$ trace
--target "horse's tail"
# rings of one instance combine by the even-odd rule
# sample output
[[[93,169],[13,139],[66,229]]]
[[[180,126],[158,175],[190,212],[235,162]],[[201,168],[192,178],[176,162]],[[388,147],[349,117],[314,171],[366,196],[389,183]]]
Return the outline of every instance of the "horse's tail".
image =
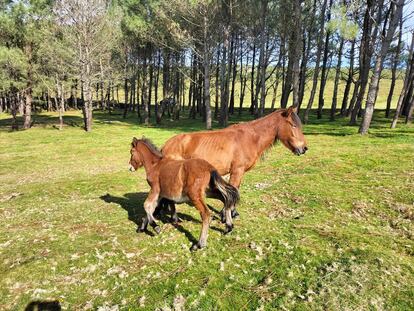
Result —
[[[211,188],[215,188],[220,192],[223,197],[224,201],[224,206],[227,207],[233,206],[238,202],[240,198],[238,189],[227,182],[222,178],[216,170],[212,170],[210,175],[211,177],[210,182],[210,186]]]

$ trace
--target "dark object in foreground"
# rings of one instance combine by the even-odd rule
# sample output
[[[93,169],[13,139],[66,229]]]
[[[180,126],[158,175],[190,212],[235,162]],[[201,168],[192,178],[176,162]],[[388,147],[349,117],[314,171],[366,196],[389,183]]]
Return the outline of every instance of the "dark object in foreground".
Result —
[[[191,202],[199,210],[202,220],[202,229],[199,241],[192,246],[190,250],[195,250],[206,246],[207,242],[208,229],[210,221],[210,212],[204,200],[205,196],[221,200],[224,204],[224,210],[226,214],[226,229],[225,233],[232,231],[233,227],[231,212],[234,208],[239,199],[239,195],[238,190],[223,179],[211,164],[204,160],[199,159],[177,160],[163,158],[161,153],[148,139],[138,139],[134,138],[132,142],[130,165],[130,170],[134,171],[143,166],[145,169],[148,183],[151,188],[147,198],[144,203],[144,208],[147,214],[143,219],[140,231],[143,232],[147,230],[148,223],[153,227],[157,234],[160,233],[160,228],[155,221],[154,214],[155,208],[163,197],[175,203]]]

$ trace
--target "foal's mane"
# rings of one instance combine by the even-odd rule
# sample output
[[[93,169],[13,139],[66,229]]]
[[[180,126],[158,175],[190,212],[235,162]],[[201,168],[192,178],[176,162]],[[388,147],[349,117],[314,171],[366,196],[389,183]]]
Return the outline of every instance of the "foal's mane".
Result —
[[[163,157],[161,152],[150,139],[143,137],[140,139],[138,139],[134,138],[133,143],[134,146],[134,142],[136,147],[136,143],[141,142],[145,144],[152,153],[161,158]]]

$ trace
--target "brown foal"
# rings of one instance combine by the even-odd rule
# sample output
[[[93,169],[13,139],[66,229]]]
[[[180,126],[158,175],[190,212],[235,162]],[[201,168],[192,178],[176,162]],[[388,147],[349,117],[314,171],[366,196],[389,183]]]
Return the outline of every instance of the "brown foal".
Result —
[[[216,168],[220,175],[230,174],[229,183],[239,189],[243,175],[253,167],[261,155],[278,140],[295,154],[298,155],[304,154],[307,150],[307,143],[302,131],[302,126],[295,107],[291,107],[287,109],[280,109],[266,116],[256,120],[230,126],[224,129],[180,134],[173,137],[167,141],[162,149],[162,153],[164,157],[172,159],[186,159],[197,158],[206,160]],[[235,208],[233,217],[237,215]]]
[[[130,166],[130,170],[135,171],[140,167],[144,166],[147,177],[147,181],[151,189],[144,203],[144,208],[147,215],[144,219],[140,230],[145,231],[149,223],[158,234],[161,228],[156,224],[153,214],[156,207],[160,200],[164,198],[176,203],[191,202],[199,210],[202,220],[202,229],[199,241],[191,247],[192,250],[205,247],[207,243],[207,237],[210,220],[210,212],[205,202],[205,196],[220,199],[224,204],[224,209],[226,216],[226,233],[230,232],[233,228],[231,210],[239,200],[239,194],[237,188],[229,184],[221,177],[213,166],[206,161],[201,159],[177,160],[164,158],[159,150],[147,139],[141,139],[133,138],[131,151]]]

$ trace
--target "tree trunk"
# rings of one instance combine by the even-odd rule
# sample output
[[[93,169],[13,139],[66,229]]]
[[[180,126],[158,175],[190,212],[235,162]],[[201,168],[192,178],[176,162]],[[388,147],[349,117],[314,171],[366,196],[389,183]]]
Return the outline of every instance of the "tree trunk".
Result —
[[[18,130],[17,114],[18,106],[17,91],[15,91],[11,94],[10,99],[11,102],[10,102],[12,118],[12,122],[11,127],[12,131]],[[11,87],[12,91],[14,89],[13,86]]]
[[[326,33],[324,49],[323,55],[322,66],[321,78],[319,94],[318,107],[317,114],[317,118],[320,119],[322,118],[322,112],[324,105],[324,92],[326,83],[327,75],[326,76],[327,70],[327,65],[329,50],[330,31],[327,29]],[[327,21],[329,24],[331,17],[331,9],[333,0],[330,0],[328,10],[327,17]]]
[[[180,77],[179,68],[180,60],[180,56],[178,52],[175,53],[174,66],[174,77],[173,92],[173,96],[175,103],[173,114],[174,114],[174,120],[179,120],[180,116],[181,107],[180,94]]]
[[[204,97],[205,113],[206,125],[206,129],[210,130],[212,127],[211,109],[210,102],[210,54],[208,40],[208,24],[207,15],[204,15],[203,22],[204,20],[203,31],[204,29],[203,56],[204,79]]]
[[[77,94],[78,90],[78,80],[76,79],[72,89],[71,91],[74,93],[72,93],[73,99],[73,105],[75,110],[78,110],[78,92]]]
[[[124,73],[125,77],[124,78],[124,107],[123,118],[125,119],[127,115],[128,111],[128,105],[129,101],[128,92],[128,85],[127,68],[125,64]]]
[[[143,60],[142,79],[141,89],[142,95],[142,103],[141,103],[144,108],[144,124],[148,125],[149,123],[149,112],[148,105],[149,99],[148,101],[147,82],[147,69],[148,65],[147,62],[147,58],[145,55]],[[138,107],[140,106],[139,104]]]
[[[359,131],[360,134],[367,134],[372,118],[374,110],[374,107],[378,92],[378,88],[380,77],[383,67],[383,62],[385,57],[387,53],[392,40],[399,21],[401,17],[404,4],[404,0],[397,0],[396,4],[392,3],[391,6],[391,17],[389,26],[386,35],[383,39],[381,46],[381,50],[377,56],[374,71],[371,80],[368,92],[368,96],[364,115]]]
[[[302,59],[300,73],[299,99],[298,111],[302,104],[304,95],[306,80],[307,70],[307,66],[311,49],[312,35],[314,27],[316,16],[316,0],[313,0],[312,11],[310,15],[310,23],[307,37],[303,36],[302,41],[303,39]],[[272,107],[274,106],[273,99],[272,101]],[[303,33],[305,33],[305,29],[303,29]],[[275,94],[277,90],[277,86],[275,92]]]
[[[92,129],[93,107],[92,99],[91,82],[91,70],[90,65],[91,67],[90,60],[91,58],[89,54],[90,52],[87,46],[85,49],[85,62],[84,67],[82,71],[82,84],[83,92],[85,100],[83,105],[84,127],[85,131],[90,132]]]
[[[344,39],[342,37],[341,39],[338,51],[338,58],[337,62],[335,78],[334,83],[334,87],[332,103],[330,116],[330,120],[333,121],[335,120],[335,117],[337,105],[337,100],[338,88],[340,77],[341,71],[342,51],[344,43]]]
[[[168,51],[164,51],[163,71],[163,99],[166,99],[169,95],[170,87],[169,89],[170,79],[169,77],[170,73],[170,52]]]
[[[31,119],[32,99],[32,95],[33,75],[32,54],[32,44],[30,43],[25,46],[25,53],[28,61],[27,70],[27,84],[25,94],[24,120],[24,126],[23,124],[24,129],[29,129],[31,126]]]
[[[149,65],[149,76],[148,95],[148,104],[147,102],[148,109],[147,107],[148,113],[148,117],[150,120],[151,116],[151,106],[152,92],[154,76],[154,65],[152,61]]]
[[[391,83],[389,93],[387,99],[386,111],[385,116],[388,118],[390,115],[391,103],[394,91],[396,79],[396,74],[397,68],[399,61],[401,48],[402,40],[403,22],[402,17],[399,24],[399,32],[398,41],[395,53],[393,58],[392,71]]]
[[[102,111],[106,109],[106,106],[104,92],[104,74],[102,62],[102,59],[99,60],[100,70],[100,93],[101,101],[100,99],[101,105],[101,109]]]
[[[355,39],[353,39],[351,44],[350,57],[350,62],[349,66],[348,75],[346,82],[343,99],[341,107],[341,116],[345,116],[347,111],[348,99],[351,86],[353,80],[354,70],[355,47]]]
[[[409,105],[409,108],[408,113],[406,117],[405,122],[406,124],[411,123],[413,119],[414,107],[414,95],[412,95],[411,98]]]
[[[301,22],[301,0],[297,0],[294,3],[294,9],[293,7],[294,14],[295,26],[292,32],[292,55],[293,61],[292,69],[293,105],[294,107],[298,107],[300,102],[300,96],[299,92],[300,86],[300,46],[302,39],[301,33],[302,29]]]
[[[227,67],[228,60],[229,58],[227,54],[232,54],[227,52],[229,44],[230,27],[228,23],[224,28],[223,32],[223,49],[221,63],[221,70],[220,75],[221,85],[220,90],[221,100],[220,118],[219,123],[221,127],[226,127],[228,123],[228,101],[229,89],[228,91],[229,85],[229,73]]]
[[[242,113],[243,105],[247,83],[247,73],[249,58],[248,59],[249,54],[247,52],[247,56],[245,73],[243,73],[243,45],[241,45],[240,50],[240,89],[239,108],[239,117]]]
[[[197,118],[196,117],[196,101],[197,93],[198,89],[196,81],[198,62],[198,58],[196,53],[193,53],[193,57],[192,74],[191,82],[192,92],[189,93],[193,96],[189,99],[189,101],[191,103],[190,116],[193,119]]]
[[[259,67],[259,75],[260,82],[258,86],[260,85],[260,109],[257,109],[257,98],[255,98],[256,105],[255,106],[255,115],[260,117],[264,115],[265,104],[266,90],[265,79],[266,81],[266,61],[265,57],[267,36],[266,29],[266,20],[267,16],[268,4],[267,0],[261,0],[260,4],[261,10],[261,27],[260,44]],[[259,89],[259,87],[257,87],[257,92]]]
[[[58,108],[59,114],[59,130],[62,130],[63,128],[63,118],[64,100],[64,95],[63,82],[60,82],[57,76],[56,79],[56,84],[57,100],[59,103],[59,110]]]
[[[254,81],[255,69],[256,51],[256,43],[254,40],[253,47],[252,63],[251,78],[250,84],[251,86],[251,91],[250,89],[251,94],[251,98],[250,113],[253,114],[255,105],[254,100],[255,102],[254,93],[255,95]]]
[[[215,71],[215,101],[214,118],[216,119],[218,118],[219,108],[218,103],[219,105],[219,84],[220,66],[220,52],[221,50],[219,46],[217,49],[216,73]]]
[[[237,71],[236,54],[238,54],[234,51],[237,51],[238,40],[235,41],[234,37],[233,35],[232,42],[232,76],[231,81],[232,81],[231,85],[230,100],[229,108],[229,112],[232,116],[234,114],[235,92],[235,86],[237,75]]]
[[[281,108],[286,108],[290,93],[292,89],[293,68],[293,66],[292,57],[289,56],[287,69],[285,77],[284,86],[283,91],[282,89],[281,104]],[[290,38],[289,41],[291,40]]]
[[[158,98],[158,92],[159,78],[160,72],[161,56],[161,52],[162,51],[158,50],[157,65],[156,69],[155,82],[155,86],[154,84],[155,90],[155,110],[156,124],[160,124],[161,122],[161,114],[159,109]]]
[[[313,77],[312,87],[309,100],[303,116],[303,121],[306,125],[307,121],[308,123],[309,113],[312,107],[315,95],[318,82],[319,71],[320,67],[320,60],[322,51],[323,39],[323,31],[319,31],[317,38],[317,46],[315,66],[314,70]],[[325,13],[327,4],[327,0],[324,0],[322,6],[321,10],[320,23],[321,27],[319,28],[324,29],[325,18],[324,13]]]
[[[396,109],[391,126],[391,128],[395,128],[401,113],[402,105],[404,100],[407,96],[409,92],[410,88],[414,87],[413,85],[414,81],[414,33],[413,31],[412,36],[411,44],[409,52],[409,62],[407,66],[406,75],[405,75],[403,87],[400,94]]]
[[[350,125],[356,125],[358,115],[364,98],[366,87],[368,83],[369,76],[369,72],[371,60],[374,48],[374,41],[376,41],[379,24],[381,23],[382,17],[383,0],[380,0],[378,5],[377,16],[373,33],[371,35],[371,31],[373,23],[373,16],[375,9],[375,4],[373,0],[367,0],[367,7],[364,18],[363,29],[363,33],[361,41],[360,52],[359,51],[360,59],[360,70],[358,82],[358,92],[355,103],[351,115]]]

